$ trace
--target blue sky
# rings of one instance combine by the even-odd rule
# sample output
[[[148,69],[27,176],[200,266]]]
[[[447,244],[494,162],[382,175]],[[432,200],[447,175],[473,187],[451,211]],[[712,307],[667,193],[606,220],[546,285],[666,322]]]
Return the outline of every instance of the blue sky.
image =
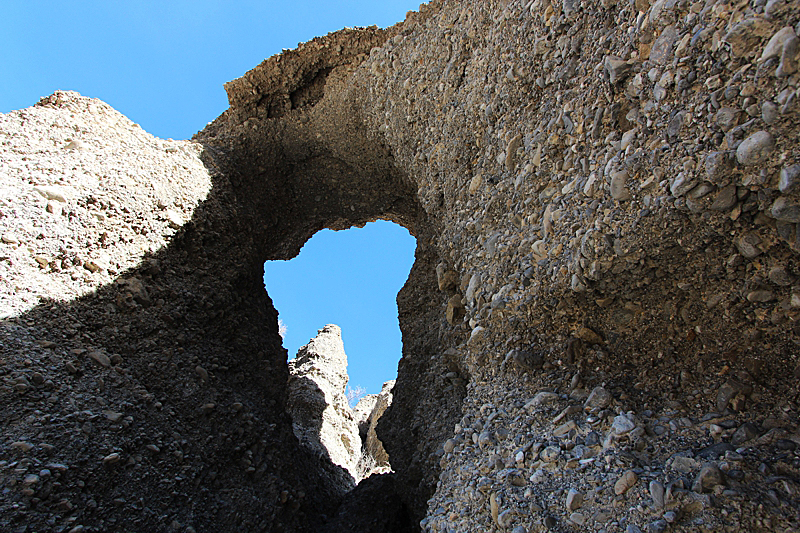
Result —
[[[419,9],[419,0],[282,1],[178,0],[96,1],[0,0],[0,113],[27,107],[60,88],[103,100],[159,138],[187,139],[228,108],[223,84],[244,74],[264,59],[307,40],[347,26],[388,26],[404,19],[407,11]],[[328,322],[340,324],[350,364],[351,384],[364,386],[369,393],[378,392],[383,381],[394,378],[401,349],[395,298],[411,267],[415,242],[404,229],[390,223],[374,223],[363,229],[318,233],[295,260],[278,265],[268,281],[270,293],[288,329],[285,344],[291,355]],[[322,284],[311,299],[306,291],[318,275]]]
[[[333,323],[341,327],[345,350],[348,356],[351,386],[361,385],[370,393],[379,393],[383,382],[395,378],[401,350],[401,341],[397,315],[396,296],[407,278],[414,259],[415,240],[405,228],[386,220],[367,224],[364,228],[341,231],[324,230],[317,233],[303,248],[297,257],[289,261],[269,261],[265,266],[265,281],[268,292],[286,327],[284,343],[291,357],[326,324]]]
[[[188,138],[228,108],[223,83],[239,77],[268,57],[318,36],[349,26],[389,26],[404,19],[407,11],[419,9],[419,1],[383,0],[379,2],[364,0],[327,1],[311,0],[274,1],[202,0],[67,1],[37,0],[0,0],[0,113],[31,106],[40,98],[60,89],[75,90],[87,96],[100,98],[157,137],[181,139]]]

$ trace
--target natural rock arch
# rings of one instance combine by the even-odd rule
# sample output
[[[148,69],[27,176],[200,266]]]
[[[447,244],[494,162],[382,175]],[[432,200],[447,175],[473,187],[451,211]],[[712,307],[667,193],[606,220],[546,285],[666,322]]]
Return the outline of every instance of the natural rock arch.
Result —
[[[782,74],[796,67],[796,38],[777,55],[768,37],[797,20],[797,3],[775,0],[728,17],[726,3],[698,11],[685,3],[487,2],[434,2],[393,29],[345,30],[268,60],[228,87],[231,108],[196,137],[213,182],[210,194],[166,246],[94,293],[70,302],[44,302],[2,328],[8,374],[0,399],[15,441],[2,460],[28,469],[55,455],[51,481],[17,476],[12,519],[42,526],[61,512],[98,529],[120,527],[121,516],[139,528],[166,529],[172,521],[187,529],[298,531],[354,523],[365,530],[414,527],[420,517],[428,529],[550,528],[585,521],[583,495],[631,527],[665,528],[664,505],[680,505],[676,527],[694,527],[695,517],[710,528],[789,529],[798,523],[796,490],[772,490],[770,472],[795,472],[796,431],[797,315],[797,78]],[[290,259],[317,229],[357,226],[382,217],[404,225],[417,239],[416,263],[397,301],[404,344],[392,406],[377,429],[399,474],[356,489],[345,503],[328,481],[333,467],[298,448],[284,406],[287,371],[273,306],[264,296],[260,272],[265,259]],[[40,414],[53,392],[71,397],[76,406],[55,416]],[[360,502],[380,511],[396,491],[410,510],[359,516]],[[76,100],[63,94],[41,105],[68,109]],[[722,513],[711,494],[736,501]],[[123,405],[133,421],[116,416],[108,404]],[[565,482],[578,486],[563,507]],[[695,31],[688,20],[709,25],[709,34]],[[54,489],[64,501],[34,496]],[[651,477],[646,490],[635,469]]]

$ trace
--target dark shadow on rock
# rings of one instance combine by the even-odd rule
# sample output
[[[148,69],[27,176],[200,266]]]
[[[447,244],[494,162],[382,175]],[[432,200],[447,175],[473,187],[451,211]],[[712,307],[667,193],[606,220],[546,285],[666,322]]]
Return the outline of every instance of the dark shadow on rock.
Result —
[[[324,392],[313,379],[303,376],[290,376],[290,404],[288,410],[292,418],[293,430],[302,447],[318,457],[320,461],[334,464],[328,450],[322,441],[323,414],[328,405]],[[356,485],[356,481],[347,470],[337,466],[337,468],[331,470],[330,481],[338,492],[343,494],[353,489]],[[297,389],[302,390],[301,395]]]
[[[322,533],[337,533],[341,532],[358,533],[407,533],[419,531],[418,521],[403,500],[399,493],[396,474],[377,474],[365,479],[350,493],[345,497],[336,514],[332,519],[318,530]]]
[[[416,184],[396,168],[389,149],[362,124],[356,88],[345,89],[348,71],[389,35],[370,28],[324,38],[345,40],[349,47],[323,47],[326,54],[345,49],[345,57],[314,59],[304,79],[310,88],[275,82],[276,93],[253,104],[254,122],[248,122],[249,102],[226,112],[195,139],[204,146],[203,160],[212,177],[212,191],[166,246],[94,293],[66,302],[47,302],[0,323],[0,411],[5,442],[0,451],[10,489],[0,497],[0,526],[12,532],[21,528],[67,531],[80,524],[88,531],[139,530],[164,531],[309,531],[334,514],[344,495],[334,480],[348,474],[323,455],[312,454],[295,439],[285,404],[288,373],[275,310],[262,285],[265,260],[291,259],[314,233],[324,228],[344,229],[384,218],[401,224],[417,238],[416,264],[397,301],[404,344],[393,406],[381,420],[387,435],[379,434],[398,473],[391,481],[373,481],[346,497],[353,507],[372,484],[392,483],[391,494],[401,495],[397,517],[409,512],[417,524],[439,476],[434,448],[452,431],[464,393],[440,382],[446,371],[437,357],[441,351],[444,295],[437,290],[435,240],[438,232],[418,202]],[[134,279],[147,291],[147,298],[129,298],[127,279]],[[44,469],[51,473],[25,486],[24,475]],[[8,446],[14,442],[31,443],[32,449]],[[277,105],[284,96],[297,109]]]

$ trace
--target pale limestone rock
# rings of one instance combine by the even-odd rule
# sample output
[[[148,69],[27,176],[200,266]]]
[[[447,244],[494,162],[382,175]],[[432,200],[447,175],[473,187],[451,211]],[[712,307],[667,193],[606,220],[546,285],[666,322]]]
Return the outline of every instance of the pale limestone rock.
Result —
[[[348,382],[347,361],[339,327],[335,325],[326,325],[317,336],[299,350],[296,358],[289,362],[289,378],[287,407],[293,421],[293,430],[302,445],[329,457],[332,462],[346,470],[351,476],[351,486],[358,480],[357,464],[361,449],[361,445],[356,418],[348,403],[345,391]]]

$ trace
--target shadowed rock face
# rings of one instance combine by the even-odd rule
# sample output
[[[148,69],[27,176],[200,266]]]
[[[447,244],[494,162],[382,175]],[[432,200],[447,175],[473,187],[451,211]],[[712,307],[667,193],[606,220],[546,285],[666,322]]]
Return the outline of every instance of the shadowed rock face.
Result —
[[[1,328],[4,379],[0,395],[4,423],[2,527],[117,529],[223,531],[301,531],[356,523],[366,531],[425,529],[557,528],[612,521],[650,530],[729,527],[761,531],[787,530],[798,523],[797,472],[796,323],[798,316],[796,187],[798,104],[794,44],[767,46],[773,35],[798,21],[797,3],[777,1],[735,9],[727,4],[568,2],[435,2],[394,28],[340,31],[268,60],[227,87],[231,108],[195,137],[206,170],[191,171],[211,184],[182,209],[187,220],[146,215],[159,205],[150,191],[105,178],[89,159],[72,165],[98,177],[93,191],[81,189],[56,219],[43,203],[4,245],[18,252],[2,265],[16,285],[42,287],[35,294],[60,296],[47,279],[90,279],[80,298],[29,304],[10,283],[2,288],[14,311]],[[376,479],[345,496],[337,482],[343,470],[297,444],[286,409],[288,372],[272,306],[261,280],[264,260],[291,258],[318,229],[355,227],[379,218],[403,224],[417,238],[416,262],[397,302],[404,347],[392,404],[376,429],[397,474]],[[73,128],[89,107],[79,96],[63,94],[40,104],[62,120],[25,131],[41,136],[71,129],[91,138],[92,128]],[[67,144],[66,134],[46,150],[4,145],[3,157],[32,176],[21,157],[40,157]],[[168,149],[103,117],[111,137],[140,142],[155,154]],[[73,223],[81,238],[61,252],[46,228]],[[93,268],[78,250],[103,249],[119,267]],[[2,207],[4,225],[31,200],[24,191]],[[36,109],[11,114],[16,128],[33,127]],[[169,184],[169,169],[158,167],[147,180]],[[182,191],[171,191],[160,200],[175,203]]]
[[[376,400],[367,421],[368,422],[365,436],[363,444],[365,456],[369,457],[374,462],[376,467],[380,467],[391,468],[390,459],[377,435],[377,426],[381,418],[392,402],[392,390],[395,384],[394,380],[384,383],[381,391],[377,396]]]
[[[295,359],[289,362],[289,378],[287,407],[293,422],[294,433],[302,445],[328,457],[330,461],[346,470],[349,475],[343,478],[341,492],[350,491],[360,479],[357,467],[362,445],[357,423],[345,395],[348,380],[346,356],[339,326],[327,324],[308,344],[300,348]]]

